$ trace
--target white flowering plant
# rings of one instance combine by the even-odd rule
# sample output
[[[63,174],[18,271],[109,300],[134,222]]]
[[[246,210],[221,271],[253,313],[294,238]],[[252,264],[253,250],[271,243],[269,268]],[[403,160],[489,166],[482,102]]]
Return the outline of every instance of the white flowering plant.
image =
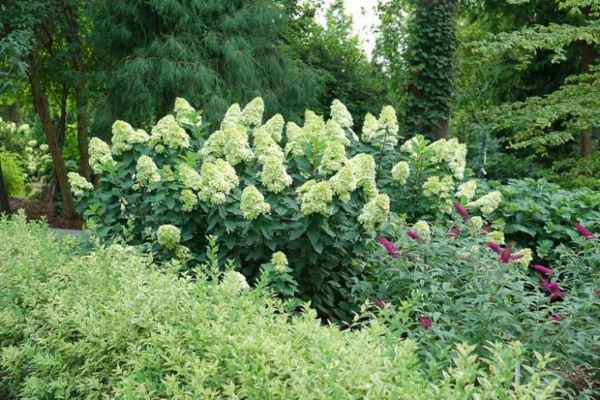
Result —
[[[98,178],[98,188],[93,192],[76,176],[74,188],[88,226],[95,228],[101,237],[110,238],[126,234],[131,243],[153,243],[158,253],[173,252],[173,248],[162,246],[156,240],[158,228],[168,225],[176,227],[180,233],[177,249],[189,249],[192,262],[201,260],[207,235],[216,235],[223,258],[232,258],[244,265],[242,271],[251,283],[258,280],[262,265],[275,270],[275,264],[269,262],[274,252],[284,252],[290,261],[282,273],[290,275],[292,292],[296,281],[300,298],[311,300],[325,317],[348,318],[353,309],[347,302],[350,283],[361,272],[352,267],[351,260],[363,252],[368,241],[387,223],[390,207],[389,195],[379,191],[376,180],[377,165],[372,155],[355,151],[359,139],[352,129],[353,119],[342,103],[334,101],[329,120],[308,110],[303,126],[285,120],[280,114],[264,120],[264,102],[258,97],[242,108],[237,103],[230,107],[218,129],[211,133],[202,122],[201,114],[183,99],[177,99],[173,113],[161,119],[147,131],[135,128],[122,120],[113,124],[112,146],[95,138],[90,145],[90,162]],[[393,113],[388,110],[381,114],[386,127],[381,131],[374,132],[372,137],[389,142],[386,132],[396,130]]]

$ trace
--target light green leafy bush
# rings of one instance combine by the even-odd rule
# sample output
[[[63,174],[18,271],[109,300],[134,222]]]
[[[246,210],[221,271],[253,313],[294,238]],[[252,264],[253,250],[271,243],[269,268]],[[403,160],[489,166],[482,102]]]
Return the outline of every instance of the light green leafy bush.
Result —
[[[352,266],[352,260],[364,253],[366,245],[387,222],[390,208],[412,210],[412,205],[419,204],[421,214],[436,215],[442,204],[445,212],[451,211],[455,192],[463,178],[465,167],[465,148],[456,141],[441,141],[428,145],[421,137],[403,144],[403,153],[414,173],[400,167],[386,170],[378,165],[378,161],[392,162],[393,148],[399,143],[398,126],[394,109],[386,106],[378,118],[367,116],[361,138],[353,130],[353,118],[341,102],[333,101],[329,120],[307,110],[302,128],[277,114],[264,123],[262,99],[257,98],[243,108],[236,104],[230,107],[218,130],[209,134],[205,132],[200,113],[182,99],[177,99],[173,113],[160,120],[149,133],[118,120],[113,126],[112,147],[95,138],[90,144],[91,166],[99,176],[99,186],[95,192],[84,191],[81,179],[72,176],[84,218],[104,239],[126,234],[130,243],[137,244],[151,241],[160,225],[173,225],[181,229],[180,254],[184,246],[198,262],[209,235],[216,236],[225,257],[239,260],[244,274],[252,281],[256,280],[262,268],[278,250],[286,254],[301,297],[308,300],[326,317],[348,319],[355,308],[349,301],[349,284],[362,272]],[[391,181],[405,178],[415,184],[404,187]],[[414,185],[423,202],[411,195]],[[168,249],[154,247],[157,254]]]
[[[5,185],[10,196],[21,197],[25,195],[26,191],[25,180],[26,176],[21,163],[17,155],[9,152],[0,152],[0,163],[2,167],[2,171]]]
[[[40,224],[26,225],[22,216],[11,220],[0,220],[0,394],[5,399],[71,398],[102,399],[112,398],[237,399],[435,399],[480,398],[554,399],[555,384],[543,371],[549,360],[543,356],[532,368],[524,363],[520,344],[490,346],[490,358],[478,359],[468,345],[459,346],[452,365],[443,376],[430,380],[420,366],[415,343],[410,340],[399,340],[377,321],[359,330],[340,331],[334,326],[323,326],[311,310],[295,316],[286,314],[281,303],[259,290],[247,290],[243,276],[234,272],[226,272],[221,279],[204,271],[215,268],[200,268],[195,282],[170,271],[157,272],[148,257],[134,248],[115,245],[80,255],[74,240],[57,239]]]

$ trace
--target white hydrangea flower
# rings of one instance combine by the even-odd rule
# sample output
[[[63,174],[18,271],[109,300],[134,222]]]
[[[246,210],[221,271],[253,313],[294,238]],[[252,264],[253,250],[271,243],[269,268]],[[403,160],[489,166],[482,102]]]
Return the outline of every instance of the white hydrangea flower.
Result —
[[[328,181],[318,182],[314,180],[309,180],[297,189],[300,198],[301,210],[304,215],[319,214],[327,216],[331,213],[331,203],[333,199],[333,191],[331,185]]]
[[[235,127],[239,126],[242,121],[242,112],[239,104],[235,103],[236,104],[231,105],[227,111],[221,124],[221,130],[224,130],[228,128]]]
[[[199,153],[203,159],[220,158],[225,156],[225,151],[226,137],[224,131],[218,130],[220,131],[216,131],[209,136]]]
[[[494,191],[487,194],[475,201],[468,203],[467,207],[479,209],[485,215],[491,214],[499,207],[502,201],[502,194],[498,191]]]
[[[395,110],[393,107],[388,105],[389,106],[384,106],[380,114],[379,123],[382,127],[388,131],[388,134],[394,137],[397,136],[399,129],[398,122]]]
[[[243,291],[249,290],[250,287],[244,275],[236,271],[226,271],[223,276],[222,287],[231,292],[238,294]]]
[[[31,129],[30,125],[26,124],[21,124],[17,129],[17,133],[22,134],[28,134],[31,130]]]
[[[37,141],[35,140],[30,140],[29,142],[28,140],[27,146],[28,146],[32,148],[38,147],[37,146]]]
[[[423,185],[423,194],[428,197],[435,197],[445,199],[449,197],[452,192],[454,188],[454,184],[452,176],[444,176],[441,180],[439,176],[432,176],[427,179]]]
[[[263,195],[253,184],[245,188],[242,193],[240,203],[240,208],[243,214],[244,218],[251,221],[256,219],[260,215],[271,213],[271,207],[265,200]]]
[[[49,148],[47,144],[41,144],[40,147],[39,147],[42,152],[48,152]]]
[[[158,121],[158,122],[152,129],[151,141],[155,145],[161,144],[172,149],[185,149],[190,147],[190,139],[186,132],[177,122],[173,115],[167,115]]]
[[[533,260],[533,253],[531,249],[529,248],[524,248],[515,254],[515,256],[521,256],[515,261],[525,267],[529,266]]]
[[[332,119],[326,123],[325,128],[328,138],[333,141],[346,145],[350,144],[350,140],[347,138],[344,130],[339,123]]]
[[[182,98],[176,98],[174,107],[174,111],[175,117],[178,123],[183,125],[198,126],[202,126],[202,119],[199,112],[194,109],[189,103],[188,101]]]
[[[391,172],[392,176],[392,179],[402,185],[406,184],[408,178],[410,174],[410,167],[408,163],[404,161],[400,161],[393,167]]]
[[[479,216],[475,216],[470,218],[470,224],[476,231],[480,231],[483,226],[484,222],[484,220]]]
[[[424,240],[429,240],[431,237],[431,232],[429,224],[425,221],[421,220],[418,221],[413,225],[413,229],[419,236],[421,238]]]
[[[347,162],[329,181],[334,192],[334,193],[338,195],[343,202],[349,201],[351,197],[351,193],[355,191],[357,186],[357,182],[355,174],[351,164]]]
[[[275,271],[281,273],[285,272],[285,271],[288,266],[288,261],[287,257],[284,252],[278,251],[272,255],[271,263],[273,266]]]
[[[242,162],[248,162],[254,160],[254,154],[251,149],[248,140],[248,136],[245,128],[238,126],[233,127],[229,127],[224,130],[224,145],[223,150],[225,154],[225,157],[230,164],[234,166]]]
[[[433,160],[436,162],[446,162],[456,178],[460,180],[464,179],[464,172],[466,165],[466,161],[467,149],[465,144],[460,144],[457,139],[454,138],[449,140],[441,139],[427,146],[433,151]]]
[[[254,144],[255,152],[259,162],[267,156],[272,155],[279,157],[282,159],[284,158],[283,150],[281,148],[273,138],[271,134],[267,128],[264,126],[257,128],[254,132]]]
[[[149,141],[150,137],[143,129],[135,130],[131,125],[124,121],[117,120],[112,127],[112,154],[119,155],[131,150],[135,144],[143,144]]]
[[[387,220],[390,210],[390,198],[385,194],[377,194],[367,203],[364,206],[358,218],[358,220],[367,232],[371,234],[375,234],[377,228]]]
[[[171,250],[175,249],[180,242],[181,238],[181,231],[176,226],[169,224],[159,226],[157,233],[157,239],[159,244],[163,247]]]
[[[75,172],[69,172],[67,175],[71,188],[72,193],[77,197],[81,197],[85,192],[91,191],[94,189],[93,185],[82,176]]]
[[[425,144],[425,138],[421,135],[416,135],[410,139],[405,142],[400,148],[401,151],[407,153],[414,159],[417,155],[417,149]]]
[[[90,140],[89,147],[89,160],[90,166],[95,173],[99,174],[103,171],[106,166],[113,163],[113,160],[110,147],[107,143],[96,137],[95,137]]]
[[[346,161],[346,150],[345,146],[341,143],[337,142],[328,142],[322,154],[321,162],[319,168],[319,172],[322,174],[328,174],[333,173],[341,169],[344,165]]]
[[[256,127],[261,125],[263,120],[263,116],[265,107],[263,99],[261,97],[257,97],[247,104],[242,113],[241,121],[245,126],[250,127]]]
[[[349,160],[355,175],[357,186],[361,188],[368,197],[371,197],[377,194],[376,181],[376,164],[374,159],[371,155],[365,154],[358,154]]]
[[[363,142],[368,143],[372,142],[373,139],[378,136],[378,132],[380,129],[380,123],[375,116],[370,113],[367,113],[364,121],[361,138],[362,138]]]
[[[499,231],[493,231],[488,233],[487,238],[488,240],[493,241],[499,244],[504,244],[505,242],[505,237],[503,232]]]
[[[458,188],[458,190],[456,194],[456,197],[466,199],[464,200],[468,201],[472,200],[475,194],[477,187],[477,181],[473,180],[471,180],[461,184]]]
[[[178,174],[182,183],[184,187],[192,190],[196,192],[200,190],[202,185],[202,179],[199,173],[187,164],[182,163],[178,165]]]
[[[184,189],[181,193],[180,198],[180,200],[182,204],[182,208],[184,212],[190,212],[194,209],[198,202],[198,197],[192,190],[188,189]]]
[[[205,161],[201,168],[201,182],[199,196],[200,200],[211,205],[216,206],[223,204],[226,200],[226,196],[235,188],[239,185],[239,179],[234,168],[226,161],[220,159],[209,161]]]
[[[292,177],[288,175],[282,158],[277,155],[266,155],[261,161],[263,165],[260,174],[261,183],[267,188],[267,190],[273,193],[279,193],[288,187],[292,185],[293,181]]]
[[[331,115],[332,119],[336,121],[342,128],[346,128],[350,129],[354,125],[352,116],[343,103],[337,99],[332,102],[331,109]]]
[[[281,142],[283,130],[285,125],[285,120],[281,114],[276,114],[271,118],[264,124],[264,128],[269,132],[274,141],[278,143]]]
[[[137,178],[141,186],[147,186],[151,184],[161,182],[161,177],[158,168],[154,162],[153,159],[146,155],[141,155],[137,162],[136,166]]]

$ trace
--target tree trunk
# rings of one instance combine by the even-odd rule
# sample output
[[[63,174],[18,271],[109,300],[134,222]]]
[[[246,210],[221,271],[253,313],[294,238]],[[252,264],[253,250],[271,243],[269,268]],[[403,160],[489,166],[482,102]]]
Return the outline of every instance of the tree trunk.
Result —
[[[75,216],[74,206],[69,183],[67,177],[67,173],[62,149],[59,144],[58,137],[58,133],[50,115],[48,100],[42,84],[42,81],[37,50],[32,51],[29,69],[29,77],[31,88],[34,107],[40,119],[44,132],[46,136],[53,162],[54,171],[62,198],[63,211],[65,216],[70,219]]]
[[[2,170],[1,161],[0,162],[0,214],[9,214],[11,213],[9,201],[7,188],[4,181]]]
[[[86,110],[85,79],[86,79],[83,58],[82,44],[78,16],[76,10],[65,0],[63,3],[68,26],[67,35],[71,49],[71,60],[73,67],[77,74],[75,78],[75,101],[77,125],[77,134],[79,154],[79,173],[91,182],[92,174],[89,162],[88,142],[87,138],[88,122],[88,115]]]
[[[590,67],[593,63],[595,58],[595,54],[593,45],[589,43],[584,42],[582,46],[582,54],[581,69],[583,74],[589,72]],[[590,129],[581,133],[580,142],[580,155],[584,158],[590,158],[592,154],[593,150],[593,142],[592,138],[593,134],[592,129]]]

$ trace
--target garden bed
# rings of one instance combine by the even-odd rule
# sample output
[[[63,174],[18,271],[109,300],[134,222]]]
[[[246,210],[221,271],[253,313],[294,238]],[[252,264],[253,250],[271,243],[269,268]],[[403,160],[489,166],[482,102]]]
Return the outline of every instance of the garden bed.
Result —
[[[57,215],[51,204],[42,201],[19,198],[9,198],[10,209],[14,212],[19,209],[23,209],[29,221],[40,220],[45,219],[50,227],[61,229],[73,229],[77,230],[81,229],[83,221],[79,218],[70,219],[60,215]]]

